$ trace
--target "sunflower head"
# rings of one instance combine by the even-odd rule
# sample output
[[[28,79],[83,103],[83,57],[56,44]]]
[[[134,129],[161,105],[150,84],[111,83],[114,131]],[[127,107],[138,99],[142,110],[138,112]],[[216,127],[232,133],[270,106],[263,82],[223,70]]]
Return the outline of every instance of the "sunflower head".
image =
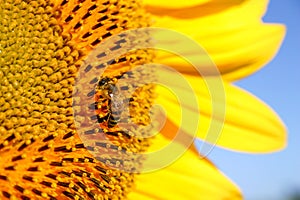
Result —
[[[76,110],[76,100],[71,96],[76,92],[74,88],[79,67],[86,73],[95,66],[85,64],[89,52],[108,38],[127,29],[148,26],[148,19],[139,3],[135,1],[38,1],[0,1],[0,67],[0,102],[1,106],[0,115],[0,186],[0,198],[30,199],[89,199],[120,199],[127,193],[133,182],[133,174],[118,170],[116,166],[125,165],[124,161],[115,156],[124,152],[141,152],[149,145],[146,139],[134,137],[135,134],[144,134],[133,127],[123,132],[116,123],[121,123],[122,119],[118,119],[113,115],[111,107],[119,108],[117,104],[112,105],[110,95],[128,89],[124,87],[117,87],[116,83],[124,73],[138,64],[142,64],[151,60],[148,51],[140,50],[126,54],[119,58],[97,64],[98,68],[107,68],[104,74],[98,76],[94,82],[99,83],[91,97],[94,101],[94,118],[89,120],[97,124],[98,128],[93,130],[85,129],[82,134],[89,138],[89,143],[83,143],[76,129],[74,117],[78,117],[81,111]],[[149,120],[144,114],[146,109],[151,107],[153,86],[146,85],[135,90],[128,102],[130,108],[130,116],[135,123],[142,124],[147,124]],[[136,158],[125,166],[133,168],[140,166],[141,158]],[[135,80],[142,79],[148,75],[136,73],[126,76],[132,76]],[[97,52],[98,57],[106,55],[107,51]],[[116,46],[110,49],[111,53],[119,48]],[[80,106],[81,99],[77,99]],[[92,154],[97,151],[97,155]]]

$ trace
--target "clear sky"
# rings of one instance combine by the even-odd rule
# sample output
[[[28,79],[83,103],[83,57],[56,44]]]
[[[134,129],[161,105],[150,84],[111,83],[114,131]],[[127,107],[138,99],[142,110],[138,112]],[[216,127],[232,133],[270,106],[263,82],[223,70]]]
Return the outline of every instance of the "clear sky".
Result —
[[[235,182],[239,185],[243,192],[246,200],[287,200],[287,196],[291,190],[296,190],[300,191],[300,115],[300,60],[300,0],[271,0],[269,6],[268,12],[264,18],[265,22],[278,22],[286,24],[288,31],[282,47],[275,59],[264,68],[257,73],[237,83],[240,86],[251,92],[266,102],[279,113],[289,130],[289,143],[287,148],[283,151],[275,154],[263,155],[250,155],[227,151],[216,148],[209,156],[218,167]]]

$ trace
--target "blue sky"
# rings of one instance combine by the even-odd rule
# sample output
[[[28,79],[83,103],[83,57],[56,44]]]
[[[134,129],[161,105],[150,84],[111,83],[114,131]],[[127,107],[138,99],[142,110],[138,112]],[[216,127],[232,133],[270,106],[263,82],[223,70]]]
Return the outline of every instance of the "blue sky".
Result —
[[[288,147],[283,151],[278,153],[265,155],[252,155],[232,152],[221,149],[215,148],[209,156],[219,168],[235,182],[239,185],[243,192],[246,200],[286,200],[286,197],[291,190],[296,189],[300,190],[300,132],[300,122],[299,118],[300,108],[300,92],[299,88],[300,82],[300,38],[300,25],[299,21],[300,17],[300,0],[271,0],[269,6],[268,12],[264,18],[265,22],[277,22],[286,24],[288,31],[283,45],[275,59],[264,68],[257,73],[235,84],[246,89],[256,95],[270,105],[282,118],[289,130]]]

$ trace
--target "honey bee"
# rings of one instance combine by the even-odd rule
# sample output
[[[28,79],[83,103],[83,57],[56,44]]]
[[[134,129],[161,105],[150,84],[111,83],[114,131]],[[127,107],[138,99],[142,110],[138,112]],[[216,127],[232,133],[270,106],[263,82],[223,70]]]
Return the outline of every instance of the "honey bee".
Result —
[[[102,111],[98,113],[98,120],[100,123],[105,122],[107,122],[107,127],[111,128],[115,127],[118,123],[120,121],[124,103],[123,99],[124,99],[120,93],[120,89],[116,86],[112,78],[105,77],[100,80],[96,89],[96,95],[98,92],[98,100],[96,100],[96,109],[100,110]]]

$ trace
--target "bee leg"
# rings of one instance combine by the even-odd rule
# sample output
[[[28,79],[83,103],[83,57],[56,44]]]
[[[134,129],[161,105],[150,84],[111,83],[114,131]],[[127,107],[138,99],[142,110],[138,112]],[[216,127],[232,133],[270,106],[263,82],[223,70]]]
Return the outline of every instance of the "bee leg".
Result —
[[[100,117],[98,114],[97,117],[98,123],[103,123],[105,121],[109,121],[109,118],[110,114],[105,115],[104,117]]]

